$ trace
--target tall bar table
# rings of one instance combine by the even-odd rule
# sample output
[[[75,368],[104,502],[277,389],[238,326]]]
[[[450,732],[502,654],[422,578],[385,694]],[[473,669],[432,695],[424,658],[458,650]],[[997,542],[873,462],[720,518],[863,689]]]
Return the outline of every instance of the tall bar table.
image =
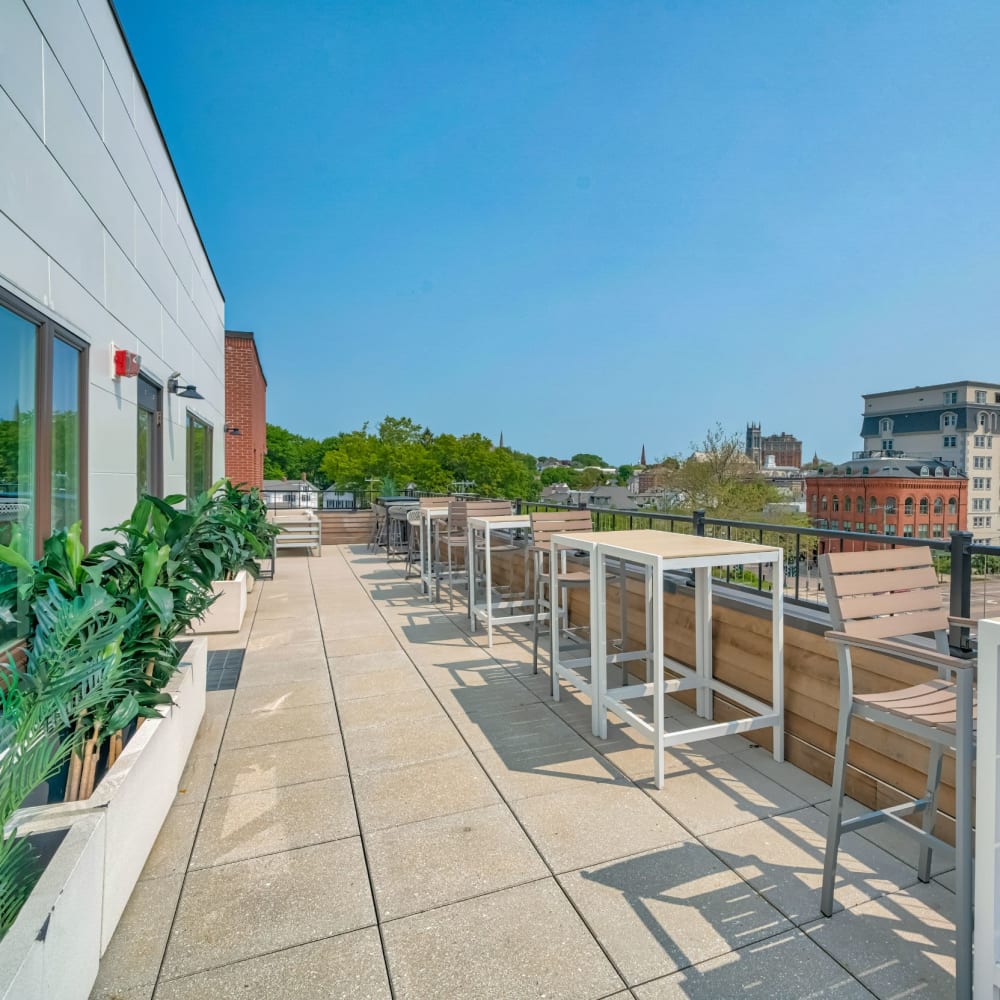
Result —
[[[498,532],[530,531],[530,516],[511,514],[468,518],[468,545],[466,554],[469,582],[468,594],[470,627],[474,633],[479,619],[486,625],[488,640],[488,648],[492,648],[494,613],[496,609],[522,608],[532,603],[526,592],[521,598],[505,599],[494,602],[492,594],[492,534]],[[482,537],[484,549],[484,576],[485,598],[482,603],[477,603],[475,563],[477,533]],[[532,620],[532,613],[505,615],[503,621],[508,624],[517,624]]]
[[[773,756],[778,762],[784,758],[783,689],[783,552],[782,548],[654,530],[601,532],[592,553],[592,589],[597,595],[592,605],[598,617],[592,635],[593,687],[598,709],[598,736],[606,738],[608,713],[651,735],[654,742],[656,787],[661,788],[664,780],[664,748],[764,728],[773,730]],[[770,705],[714,677],[712,638],[712,569],[747,564],[772,567],[772,696]],[[644,575],[646,607],[646,650],[607,655],[607,561],[637,566]],[[695,578],[695,667],[664,656],[664,573],[692,570]],[[696,691],[696,711],[706,724],[667,734],[664,727],[664,695],[685,690]],[[608,688],[607,665],[637,659],[647,660],[646,681]],[[717,693],[756,715],[747,718],[715,723],[713,713],[713,695]],[[653,696],[653,724],[631,709],[628,701]],[[579,545],[581,540],[569,534],[553,536],[553,544]],[[680,676],[666,680],[663,669]]]

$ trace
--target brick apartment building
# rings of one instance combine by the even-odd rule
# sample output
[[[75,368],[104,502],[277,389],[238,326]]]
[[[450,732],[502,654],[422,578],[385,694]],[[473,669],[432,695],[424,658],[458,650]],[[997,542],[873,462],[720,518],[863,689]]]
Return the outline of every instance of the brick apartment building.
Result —
[[[953,463],[902,456],[885,457],[875,453],[806,477],[807,511],[812,525],[818,528],[928,539],[947,539],[952,532],[967,528],[968,479]],[[864,543],[847,540],[842,543],[845,551],[864,548]],[[821,539],[819,552],[826,551],[825,540]],[[833,547],[840,551],[841,544],[838,540]]]
[[[266,449],[266,382],[252,332],[225,330],[225,469],[227,477],[234,483],[260,488],[263,484],[263,462]]]

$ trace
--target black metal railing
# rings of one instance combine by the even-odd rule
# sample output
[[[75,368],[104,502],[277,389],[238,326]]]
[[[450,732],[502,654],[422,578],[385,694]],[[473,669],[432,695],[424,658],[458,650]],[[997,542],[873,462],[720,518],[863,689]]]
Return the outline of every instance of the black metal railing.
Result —
[[[686,514],[590,506],[595,531],[647,528],[780,546],[785,550],[783,590],[787,601],[821,610],[826,608],[818,567],[818,555],[831,552],[919,545],[931,548],[942,585],[947,588],[951,615],[964,618],[989,616],[992,604],[1000,615],[1000,546],[975,543],[971,532],[953,532],[949,538],[921,538],[766,522],[743,521],[709,517],[702,509]],[[337,505],[331,505],[331,492],[319,493],[313,509],[356,510],[369,508],[381,494],[380,490],[338,491]],[[730,567],[719,571],[720,581],[767,596],[776,583],[763,572]],[[512,501],[517,513],[579,509],[578,505],[519,499]],[[952,645],[963,650],[969,648],[968,629],[954,629],[952,635]],[[411,489],[399,495],[418,496],[442,495]],[[468,499],[497,499],[467,493]],[[981,595],[974,592],[977,580],[981,585]]]
[[[330,488],[323,490],[279,489],[271,490],[267,489],[260,491],[266,505],[272,509],[297,509],[317,511],[353,511],[370,509],[372,505],[382,494],[382,490],[364,489],[343,489]],[[415,496],[424,495],[421,491],[407,490],[396,495]]]
[[[941,583],[947,590],[950,614],[957,618],[989,617],[991,604],[1000,612],[1000,546],[975,543],[971,532],[953,532],[949,538],[922,538],[763,522],[751,522],[709,517],[701,510],[690,515],[600,508],[590,508],[596,531],[649,528],[779,546],[785,550],[785,600],[808,607],[827,609],[818,568],[818,555],[831,552],[919,545],[931,548]],[[720,571],[720,578],[731,585],[767,595],[775,584],[763,573],[731,567]],[[575,505],[517,501],[518,512],[529,513],[533,510],[577,509]],[[950,637],[954,650],[966,652],[970,649],[969,629],[955,626]],[[981,585],[981,596],[973,593],[977,580]]]

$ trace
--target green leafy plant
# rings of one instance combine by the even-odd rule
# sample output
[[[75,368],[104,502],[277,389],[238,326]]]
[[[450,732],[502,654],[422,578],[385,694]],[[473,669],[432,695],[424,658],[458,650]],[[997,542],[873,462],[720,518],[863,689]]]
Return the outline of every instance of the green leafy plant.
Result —
[[[38,860],[29,842],[6,828],[11,818],[34,788],[55,776],[82,741],[85,733],[78,721],[99,712],[122,693],[124,669],[121,641],[135,614],[117,605],[112,596],[95,584],[87,582],[76,596],[66,596],[52,579],[46,592],[35,600],[36,627],[22,666],[9,655],[0,691],[0,822],[4,831],[0,845],[0,936],[10,927],[37,880]],[[118,720],[111,716],[106,723],[112,725]]]
[[[264,558],[270,553],[273,541],[282,528],[267,519],[267,507],[256,488],[244,491],[227,481],[222,484],[218,495],[220,514],[232,527],[234,544],[228,561],[227,578],[232,578],[243,568],[256,578],[260,575],[259,559]]]

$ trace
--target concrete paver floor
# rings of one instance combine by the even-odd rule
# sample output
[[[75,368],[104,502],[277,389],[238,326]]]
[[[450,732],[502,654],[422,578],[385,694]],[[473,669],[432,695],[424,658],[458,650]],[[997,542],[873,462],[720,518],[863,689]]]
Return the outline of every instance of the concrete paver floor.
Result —
[[[532,675],[530,637],[525,628],[500,627],[491,652],[460,611],[430,602],[382,556],[351,546],[326,549],[322,558],[282,557],[275,580],[258,584],[241,634],[211,637],[213,649],[246,648],[237,691],[214,691],[172,811],[102,963],[92,1000],[195,1000],[201,998],[400,1000],[669,998],[944,997],[952,991],[954,931],[947,871],[927,886],[917,883],[907,845],[853,834],[843,838],[837,913],[827,921],[818,912],[827,786],[737,737],[668,752],[665,787],[654,790],[649,745],[624,726],[611,727],[606,743],[592,738],[586,701],[568,687],[557,704],[548,695],[548,674]],[[688,710],[668,698],[672,715],[683,720]]]

